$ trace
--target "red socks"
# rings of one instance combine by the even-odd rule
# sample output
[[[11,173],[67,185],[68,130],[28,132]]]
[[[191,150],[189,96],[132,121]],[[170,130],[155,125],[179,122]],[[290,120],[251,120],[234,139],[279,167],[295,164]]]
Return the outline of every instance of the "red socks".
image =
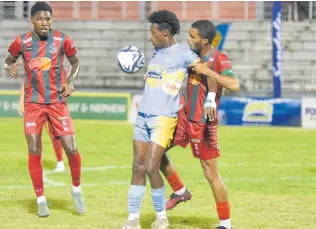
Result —
[[[168,182],[172,188],[174,192],[177,191],[178,191],[184,187],[184,185],[181,179],[175,170],[171,175],[167,176],[166,178]]]
[[[216,204],[217,206],[218,218],[221,220],[225,220],[230,218],[230,206],[228,201],[224,202],[220,202]]]
[[[79,152],[77,151],[75,154],[71,155],[68,156],[69,167],[70,167],[72,179],[72,183],[74,186],[78,186],[80,185],[81,173],[81,157]]]
[[[35,192],[37,197],[42,196],[44,195],[43,178],[43,172],[41,160],[41,155],[29,154],[28,167],[30,176],[31,176],[32,181]]]

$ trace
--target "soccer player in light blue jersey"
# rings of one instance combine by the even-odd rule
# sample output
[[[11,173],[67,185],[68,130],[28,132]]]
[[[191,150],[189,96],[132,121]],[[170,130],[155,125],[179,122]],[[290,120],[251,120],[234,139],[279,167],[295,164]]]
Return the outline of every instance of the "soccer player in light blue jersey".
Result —
[[[180,30],[180,26],[179,21],[175,14],[167,10],[162,10],[152,13],[149,17],[150,26],[151,32],[151,40],[155,49],[154,53],[149,63],[148,69],[146,73],[146,83],[134,128],[133,145],[134,150],[133,173],[130,188],[128,194],[128,219],[121,229],[141,229],[139,219],[142,200],[146,187],[146,174],[150,181],[153,204],[157,214],[156,221],[152,224],[151,229],[167,229],[169,224],[166,213],[165,186],[159,171],[159,166],[163,155],[173,139],[173,135],[177,122],[177,118],[180,107],[180,98],[179,93],[183,80],[187,77],[188,66],[193,63],[198,62],[200,58],[192,51],[184,46],[176,42],[174,35],[179,34]]]

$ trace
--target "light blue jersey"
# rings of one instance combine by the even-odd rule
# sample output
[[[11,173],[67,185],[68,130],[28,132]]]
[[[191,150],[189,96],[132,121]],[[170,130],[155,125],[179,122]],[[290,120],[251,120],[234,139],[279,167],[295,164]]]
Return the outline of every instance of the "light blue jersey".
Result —
[[[178,43],[177,43],[167,48],[161,49],[155,52],[149,63],[147,73],[147,78],[143,95],[139,107],[139,112],[150,115],[166,116],[171,117],[177,117],[177,114],[180,108],[180,98],[179,93],[183,81],[187,75],[188,71],[188,66],[192,63],[199,61],[200,59],[195,53],[186,47]]]

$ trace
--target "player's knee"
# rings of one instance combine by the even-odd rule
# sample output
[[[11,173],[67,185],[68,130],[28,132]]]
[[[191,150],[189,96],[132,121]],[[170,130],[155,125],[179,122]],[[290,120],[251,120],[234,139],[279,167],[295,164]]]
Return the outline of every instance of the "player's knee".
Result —
[[[151,164],[147,165],[146,163],[145,168],[146,173],[149,177],[157,175],[159,172],[159,167],[157,166],[155,166]]]
[[[203,168],[204,170],[204,175],[207,180],[211,185],[215,182],[221,181],[220,180],[221,178],[219,173],[217,172],[219,171],[213,171],[212,169],[208,168]]]
[[[41,154],[41,147],[39,147],[35,145],[30,145],[28,148],[29,154]]]
[[[65,147],[64,150],[66,154],[66,155],[70,156],[68,155],[73,155],[78,151],[77,148],[69,147]]]
[[[145,165],[144,163],[140,163],[139,161],[134,160],[132,168],[134,174],[143,174],[144,176],[145,172]]]

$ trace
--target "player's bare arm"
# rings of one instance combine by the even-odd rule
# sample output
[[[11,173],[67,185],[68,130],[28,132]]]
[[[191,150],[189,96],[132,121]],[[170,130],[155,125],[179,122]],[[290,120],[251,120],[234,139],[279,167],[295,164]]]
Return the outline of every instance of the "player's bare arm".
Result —
[[[216,112],[217,106],[216,108],[216,103],[215,99],[218,88],[218,84],[215,81],[208,77],[207,79],[208,91],[207,97],[204,106],[204,112],[205,118],[209,120],[210,121],[214,121],[216,117]]]
[[[19,115],[22,116],[24,115],[24,83],[22,83],[20,90],[20,98],[19,102],[18,111]]]
[[[66,97],[70,96],[74,90],[74,80],[78,74],[80,69],[80,63],[78,58],[76,55],[72,55],[74,56],[68,57],[68,59],[71,65],[71,68],[66,81],[62,86],[61,90],[62,92],[61,96]]]
[[[204,75],[213,80],[219,84],[220,84],[226,88],[236,92],[240,91],[239,90],[239,84],[238,79],[230,76],[221,75],[211,70],[207,65],[207,63],[199,63],[190,65],[191,70],[193,71],[200,75]]]
[[[22,62],[17,62],[18,57],[14,57],[11,53],[8,52],[7,56],[5,58],[4,63],[4,67],[5,71],[11,75],[12,77],[17,78],[18,78],[18,65],[22,64]]]

